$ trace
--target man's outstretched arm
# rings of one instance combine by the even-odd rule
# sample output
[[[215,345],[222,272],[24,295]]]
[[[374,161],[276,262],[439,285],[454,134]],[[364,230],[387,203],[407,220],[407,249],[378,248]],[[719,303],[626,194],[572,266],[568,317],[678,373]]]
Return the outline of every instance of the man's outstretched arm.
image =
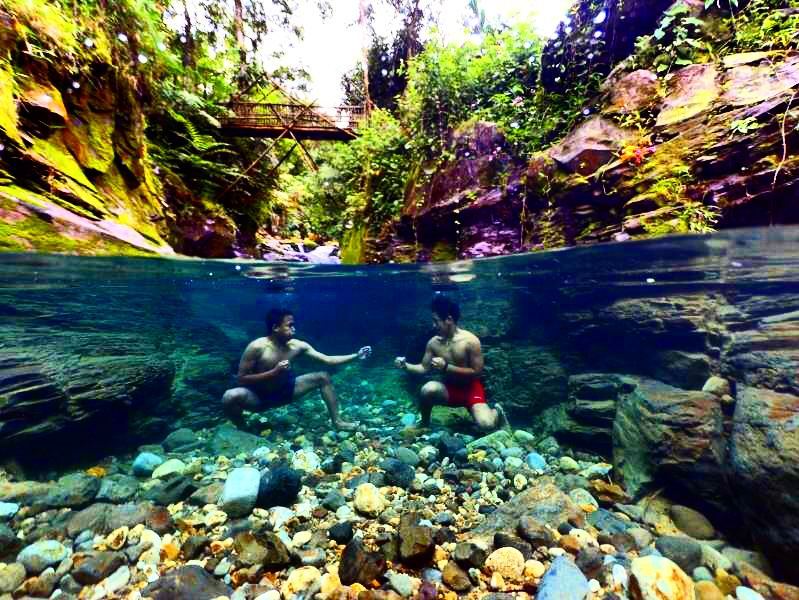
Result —
[[[420,364],[415,364],[407,363],[403,357],[398,357],[395,361],[396,366],[401,369],[413,374],[424,375],[430,372],[433,354],[431,345],[429,341],[424,355]]]
[[[358,358],[362,359],[368,357],[371,353],[371,347],[367,346],[363,347],[356,353],[344,355],[327,355],[316,350],[309,344],[304,341],[302,350],[307,356],[328,366],[335,366],[348,363]]]

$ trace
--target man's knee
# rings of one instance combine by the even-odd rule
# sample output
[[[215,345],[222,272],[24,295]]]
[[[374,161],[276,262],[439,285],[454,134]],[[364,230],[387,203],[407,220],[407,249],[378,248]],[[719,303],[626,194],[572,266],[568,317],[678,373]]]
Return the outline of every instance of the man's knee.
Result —
[[[441,384],[437,382],[426,382],[422,387],[420,391],[421,398],[423,402],[430,403],[432,402],[441,396]]]
[[[323,387],[330,384],[331,380],[329,373],[325,372],[317,372],[313,374],[314,378],[313,381],[315,385],[319,387]]]
[[[478,427],[485,430],[496,428],[497,417],[497,413],[484,404],[479,404],[472,407],[472,414],[475,422]]]

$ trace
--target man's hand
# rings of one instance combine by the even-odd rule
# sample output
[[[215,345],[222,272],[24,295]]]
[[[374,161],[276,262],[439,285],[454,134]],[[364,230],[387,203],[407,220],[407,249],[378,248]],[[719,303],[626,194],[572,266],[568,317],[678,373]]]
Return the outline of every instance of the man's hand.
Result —
[[[436,370],[440,371],[444,371],[448,364],[446,360],[440,357],[434,357],[431,361],[431,367]]]
[[[371,346],[364,346],[358,350],[357,355],[358,359],[363,360],[370,356],[372,352],[372,350]]]
[[[288,360],[283,360],[279,362],[278,362],[276,366],[274,368],[275,371],[279,373],[287,370],[290,369],[290,361]]]
[[[394,361],[394,365],[398,368],[403,370],[405,369],[407,364],[406,362],[406,358],[404,357],[396,357]]]

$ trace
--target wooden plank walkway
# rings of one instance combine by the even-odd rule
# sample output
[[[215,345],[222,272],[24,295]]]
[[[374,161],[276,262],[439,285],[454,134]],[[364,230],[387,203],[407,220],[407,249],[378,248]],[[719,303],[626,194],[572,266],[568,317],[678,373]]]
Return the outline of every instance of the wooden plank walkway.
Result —
[[[295,104],[260,103],[252,102],[234,102],[229,105],[234,115],[221,118],[221,131],[223,135],[245,137],[279,138],[286,134],[298,140],[332,140],[349,141],[357,136],[357,126],[366,116],[364,106],[343,106],[328,108]]]

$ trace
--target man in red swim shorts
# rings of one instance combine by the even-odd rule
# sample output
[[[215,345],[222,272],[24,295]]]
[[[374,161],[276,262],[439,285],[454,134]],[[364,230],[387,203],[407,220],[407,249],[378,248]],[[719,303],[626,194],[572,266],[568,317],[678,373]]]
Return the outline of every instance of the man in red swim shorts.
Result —
[[[436,295],[432,303],[433,325],[437,333],[427,344],[424,356],[420,364],[408,364],[404,357],[396,357],[395,364],[398,368],[416,374],[441,373],[444,382],[429,381],[422,386],[420,407],[422,427],[429,427],[432,407],[437,404],[466,408],[480,428],[488,430],[506,426],[507,422],[502,408],[498,403],[491,409],[486,402],[484,387],[480,379],[484,364],[484,360],[479,338],[472,333],[459,327],[460,309],[455,302],[441,295]]]

